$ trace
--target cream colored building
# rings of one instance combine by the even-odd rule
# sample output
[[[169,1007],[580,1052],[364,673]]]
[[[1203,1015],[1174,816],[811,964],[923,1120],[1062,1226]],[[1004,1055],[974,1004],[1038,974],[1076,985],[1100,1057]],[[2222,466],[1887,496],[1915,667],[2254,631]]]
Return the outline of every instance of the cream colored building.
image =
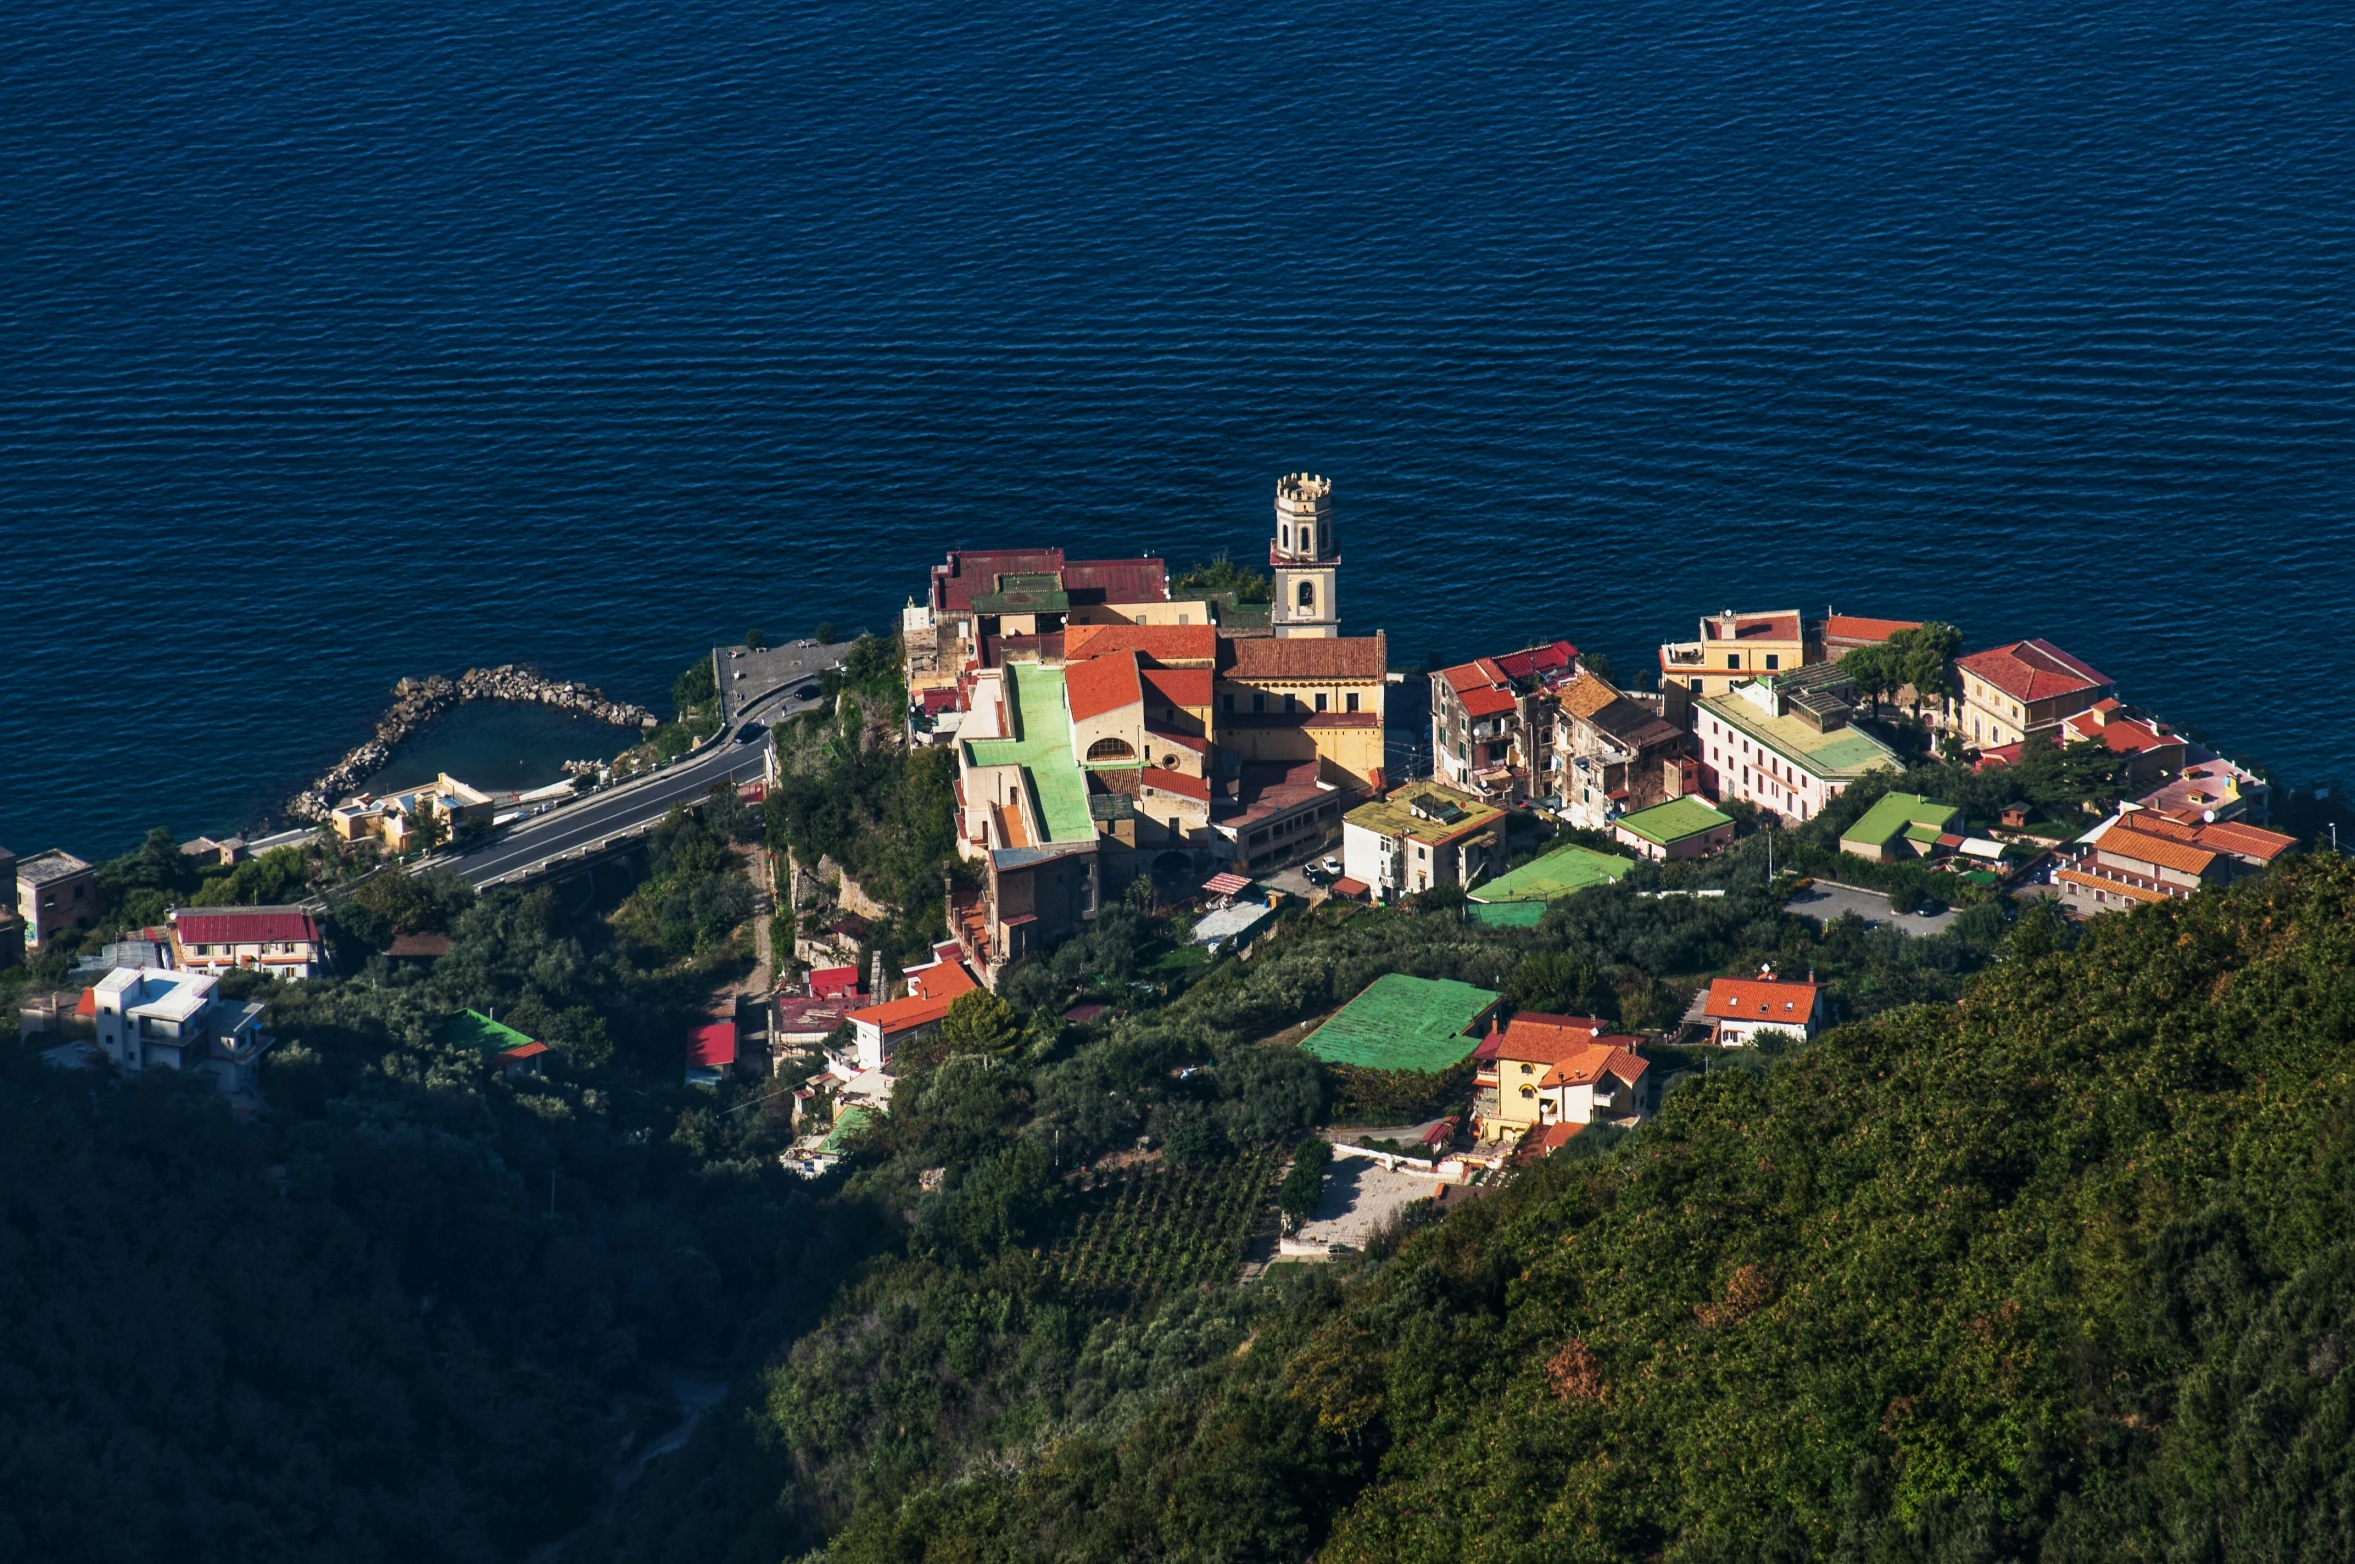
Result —
[[[490,796],[441,772],[434,784],[381,797],[363,793],[330,810],[330,825],[336,836],[344,841],[375,840],[394,854],[406,852],[422,844],[427,820],[439,823],[445,840],[465,828],[490,824],[495,806]]]
[[[1663,644],[1659,651],[1661,685],[1680,684],[1693,696],[1723,695],[1742,683],[1765,674],[1794,672],[1808,661],[1803,618],[1798,610],[1736,613],[1730,609],[1700,621],[1698,638],[1692,642]]]
[[[1983,751],[2023,742],[2031,734],[2059,739],[2062,722],[2116,693],[2113,680],[2049,642],[2029,639],[1979,652],[1956,660],[1964,692],[1959,731],[1968,744]]]

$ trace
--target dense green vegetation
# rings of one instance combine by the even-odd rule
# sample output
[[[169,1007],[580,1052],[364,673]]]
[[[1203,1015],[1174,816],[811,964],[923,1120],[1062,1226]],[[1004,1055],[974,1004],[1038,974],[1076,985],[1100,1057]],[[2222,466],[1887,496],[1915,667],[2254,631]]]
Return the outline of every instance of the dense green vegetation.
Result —
[[[850,647],[844,668],[823,676],[833,710],[810,713],[774,730],[781,774],[767,801],[767,841],[778,852],[790,849],[807,865],[829,857],[879,899],[901,909],[901,917],[877,935],[891,959],[904,965],[919,962],[944,929],[944,877],[954,861],[954,755],[944,747],[909,748],[899,741],[906,700],[896,640],[863,636]]]
[[[2058,917],[1985,898],[1934,939],[1791,917],[1767,877],[1765,832],[1701,863],[1641,866],[1515,930],[1467,922],[1460,894],[1286,911],[1249,961],[1180,953],[1144,895],[1112,901],[1089,931],[958,1004],[939,1036],[902,1054],[891,1112],[857,1136],[848,1172],[811,1185],[781,1171],[791,1098],[770,1080],[702,1092],[680,1085],[680,1044],[713,992],[749,967],[740,849],[755,837],[837,863],[907,910],[879,935],[904,960],[935,936],[952,853],[948,755],[904,748],[894,643],[863,638],[819,713],[779,733],[786,778],[757,815],[724,793],[663,823],[636,876],[476,898],[449,875],[363,879],[332,915],[342,980],[258,988],[282,1041],[266,1062],[267,1116],[238,1123],[201,1082],[58,1075],[13,1049],[0,1062],[0,1556],[520,1559],[567,1535],[565,1560],[831,1560],[2308,1557],[2345,1555],[2351,1543],[2355,1167],[2355,876],[2335,858],[2077,932]],[[1768,963],[1827,979],[1843,1026],[1815,1044],[1713,1058],[1654,1047],[1666,1111],[1632,1137],[1605,1129],[1444,1217],[1424,1206],[1356,1261],[1238,1281],[1246,1248],[1316,1201],[1329,1121],[1405,1123],[1462,1083],[1352,1079],[1291,1044],[1382,973],[1455,979],[1634,1029],[1671,1028],[1706,975]],[[104,868],[117,922],[201,895],[230,900],[355,872],[319,853],[206,873],[159,836]],[[616,1455],[677,1419],[664,1372],[729,1374],[726,1403],[600,1517]],[[434,1040],[440,1016],[476,1007],[551,1043],[547,1077],[513,1079]],[[2034,784],[2027,762],[2007,773],[1923,767],[1904,783],[1988,815]],[[1778,870],[1817,863],[1871,792],[1772,840]],[[446,932],[451,952],[430,966],[384,954],[411,932]],[[1087,1027],[1062,1019],[1080,997],[1119,1007]]]
[[[1722,1071],[1675,1094],[1657,1123],[1596,1155],[1559,1157],[1349,1273],[1248,1291],[1122,1425],[1081,1418],[1012,1459],[951,1465],[940,1482],[875,1481],[827,1552],[829,1560],[1327,1559],[2115,1559],[2344,1557],[2355,1544],[2355,1374],[2355,873],[2334,859],[2186,903],[2103,920],[2072,950],[2014,951],[1958,1005],[1912,1007],[1844,1028],[1764,1069]]]
[[[0,1051],[0,1558],[64,1560],[517,1558],[579,1526],[605,1500],[616,1455],[679,1420],[666,1373],[723,1374],[741,1342],[775,1340],[814,1320],[836,1279],[890,1229],[870,1207],[828,1196],[778,1168],[788,1101],[751,1082],[709,1094],[680,1084],[680,1044],[711,989],[747,963],[711,902],[741,880],[724,843],[756,824],[724,797],[656,832],[650,876],[613,915],[583,884],[477,898],[452,876],[376,874],[338,902],[329,933],[345,978],[281,985],[232,974],[225,987],[264,1001],[278,1044],[263,1060],[267,1116],[240,1122],[204,1077],[61,1074],[13,1044]],[[199,871],[160,833],[103,872],[117,902],[103,924],[44,953],[33,979],[55,981],[68,954],[171,902],[281,871],[276,853],[229,871]],[[545,1077],[504,1078],[485,1057],[437,1042],[440,1019],[462,1006],[486,1011],[552,1044]],[[451,952],[428,968],[376,955],[400,933],[447,932]],[[328,854],[293,854],[304,887],[336,876]]]
[[[1272,600],[1272,581],[1270,576],[1232,559],[1223,552],[1210,561],[1199,562],[1172,583],[1172,594],[1180,598],[1192,595],[1227,593],[1241,604],[1266,604]]]

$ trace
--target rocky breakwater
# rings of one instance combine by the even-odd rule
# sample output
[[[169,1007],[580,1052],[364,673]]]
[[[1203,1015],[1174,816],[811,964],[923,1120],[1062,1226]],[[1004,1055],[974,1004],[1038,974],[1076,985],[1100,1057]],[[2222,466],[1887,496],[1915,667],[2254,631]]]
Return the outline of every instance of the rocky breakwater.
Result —
[[[652,728],[659,722],[652,712],[634,704],[611,700],[592,686],[554,680],[512,664],[491,668],[473,668],[453,680],[440,674],[421,679],[404,678],[394,687],[392,704],[378,722],[373,737],[350,752],[309,787],[288,800],[287,812],[293,819],[324,821],[334,802],[351,794],[365,779],[386,764],[395,749],[426,724],[459,704],[478,701],[511,701],[549,705],[619,727]]]

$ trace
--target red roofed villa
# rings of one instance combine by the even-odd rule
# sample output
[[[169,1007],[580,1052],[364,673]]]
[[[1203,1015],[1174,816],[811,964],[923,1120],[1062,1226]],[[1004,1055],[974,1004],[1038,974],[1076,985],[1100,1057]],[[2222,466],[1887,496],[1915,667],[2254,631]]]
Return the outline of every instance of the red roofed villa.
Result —
[[[1803,1039],[1812,1038],[1826,1020],[1825,986],[1816,982],[1778,979],[1769,968],[1753,979],[1723,977],[1712,980],[1704,1012],[1713,1025],[1713,1042],[1726,1048],[1754,1043],[1757,1033],[1773,1031]]]
[[[170,912],[175,963],[184,970],[208,973],[245,969],[284,979],[304,979],[325,968],[320,930],[312,915],[297,906],[187,909]]]
[[[849,1012],[845,1018],[853,1028],[858,1070],[885,1070],[899,1044],[937,1029],[956,998],[980,986],[963,964],[959,944],[950,940],[934,946],[934,962],[905,973],[910,990],[907,997]]]
[[[2115,684],[2103,673],[2044,640],[2026,640],[1971,654],[1956,661],[1964,684],[1960,731],[1973,747],[1984,750],[2021,743],[2032,735],[2058,735],[2065,720],[2115,695]]]

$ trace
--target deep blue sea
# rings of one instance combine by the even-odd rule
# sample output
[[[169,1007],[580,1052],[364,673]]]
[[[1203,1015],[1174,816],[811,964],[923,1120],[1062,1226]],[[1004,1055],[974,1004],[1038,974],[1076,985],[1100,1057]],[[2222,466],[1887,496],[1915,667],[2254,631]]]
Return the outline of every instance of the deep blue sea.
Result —
[[[1336,479],[1347,628],[1389,627],[1402,662],[1563,634],[1629,668],[1721,606],[1950,617],[1977,643],[2044,634],[2112,673],[2130,696],[2301,783],[2355,774],[2337,646],[2355,594],[2355,10],[2338,3],[1644,0],[1399,5],[412,0],[14,0],[0,32],[0,843],[116,852],[157,821],[187,832],[243,824],[361,737],[397,677],[521,659],[649,703],[709,643],[833,621],[884,628],[947,547],[1059,541],[1079,553],[1259,551],[1277,473],[1307,467]]]

